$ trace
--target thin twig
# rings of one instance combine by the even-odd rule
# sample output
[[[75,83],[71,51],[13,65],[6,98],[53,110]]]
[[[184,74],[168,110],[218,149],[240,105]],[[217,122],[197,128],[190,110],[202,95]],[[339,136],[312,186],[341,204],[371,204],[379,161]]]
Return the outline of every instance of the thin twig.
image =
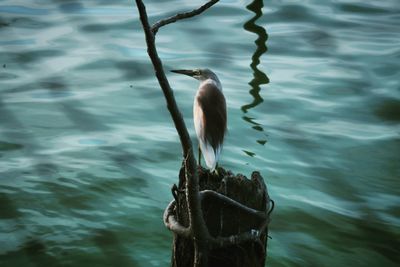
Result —
[[[274,200],[270,199],[268,200],[270,201],[272,205],[270,209],[267,214],[269,218],[269,215],[273,212],[275,205],[275,204]]]
[[[158,32],[159,28],[168,24],[176,22],[176,21],[192,17],[200,14],[213,5],[219,1],[220,0],[211,0],[202,6],[198,8],[188,12],[180,13],[177,14],[168,18],[160,20],[154,24],[151,28],[151,29],[154,35]]]

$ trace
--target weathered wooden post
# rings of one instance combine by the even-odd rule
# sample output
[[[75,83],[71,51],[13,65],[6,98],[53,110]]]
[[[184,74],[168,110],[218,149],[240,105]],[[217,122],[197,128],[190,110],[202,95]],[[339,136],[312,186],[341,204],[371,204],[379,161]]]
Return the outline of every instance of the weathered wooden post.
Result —
[[[265,264],[267,249],[269,214],[272,210],[271,202],[263,179],[258,172],[253,172],[251,178],[249,179],[242,175],[234,175],[230,172],[219,167],[218,175],[212,174],[207,170],[203,168],[199,168],[199,178],[201,194],[203,195],[202,202],[202,208],[205,221],[208,230],[211,236],[215,238],[220,237],[231,238],[231,244],[221,247],[211,248],[209,252],[208,266],[212,267],[220,266],[243,267],[241,266],[263,267]],[[175,234],[173,244],[172,266],[176,267],[193,266],[193,242],[190,238],[186,238],[179,235]],[[176,196],[178,204],[175,210],[175,214],[182,225],[188,225],[187,208],[184,194],[177,193]],[[221,194],[246,206],[254,210],[265,211],[267,218],[258,215],[214,197],[210,194],[212,191]],[[258,238],[243,242],[234,241],[243,233],[255,234]],[[182,168],[180,174],[180,181],[179,191],[184,191],[184,168]]]

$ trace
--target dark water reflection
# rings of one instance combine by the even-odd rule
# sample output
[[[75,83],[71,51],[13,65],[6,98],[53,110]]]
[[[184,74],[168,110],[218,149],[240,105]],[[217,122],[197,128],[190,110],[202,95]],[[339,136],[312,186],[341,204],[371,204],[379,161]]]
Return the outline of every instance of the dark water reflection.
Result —
[[[399,80],[399,7],[396,1],[390,0],[378,4],[355,1],[309,1],[302,3],[257,0],[244,4],[240,1],[223,1],[203,16],[162,29],[157,38],[159,52],[167,69],[186,67],[209,67],[217,72],[223,84],[228,106],[229,128],[221,163],[225,167],[248,175],[253,170],[260,170],[267,181],[276,206],[270,227],[268,266],[397,266],[400,261],[400,191],[398,179],[400,175]],[[5,0],[0,5],[0,266],[167,266],[170,260],[172,235],[164,228],[161,218],[164,206],[171,200],[170,187],[176,181],[181,155],[178,139],[150,65],[133,2],[100,0],[88,2],[35,0],[26,4]],[[192,136],[192,103],[197,82],[172,75],[170,80]],[[198,3],[173,0],[169,1],[147,1],[151,21],[180,10],[189,10]]]
[[[256,48],[252,56],[252,60],[250,66],[253,72],[253,79],[248,83],[251,87],[249,94],[253,97],[253,101],[248,104],[242,105],[241,109],[243,113],[247,114],[250,109],[254,108],[263,102],[263,99],[260,94],[261,85],[269,83],[269,80],[266,74],[258,68],[260,61],[261,56],[266,52],[267,52],[267,48],[266,44],[268,37],[267,33],[264,27],[257,25],[256,22],[262,15],[263,1],[256,0],[245,7],[256,14],[248,21],[243,26],[245,30],[256,34],[257,38],[255,42]],[[254,130],[262,132],[264,131],[263,126],[255,121],[255,118],[248,116],[250,115],[243,115],[243,119],[251,125]],[[267,141],[267,135],[264,135],[255,141],[259,144],[264,145]],[[253,158],[256,154],[246,150],[242,150],[245,154]]]
[[[255,107],[264,101],[263,100],[259,93],[260,91],[260,85],[269,83],[269,80],[266,74],[257,67],[260,63],[260,59],[263,54],[267,52],[267,48],[266,44],[268,37],[266,30],[262,27],[256,24],[257,19],[259,19],[262,15],[262,9],[264,5],[262,0],[256,0],[249,4],[246,8],[255,13],[255,16],[248,21],[244,25],[244,29],[250,32],[257,34],[258,38],[255,42],[256,46],[256,50],[252,56],[252,62],[250,66],[253,71],[253,79],[249,83],[252,88],[249,92],[253,97],[254,99],[252,103],[240,107],[245,114],[248,110]]]

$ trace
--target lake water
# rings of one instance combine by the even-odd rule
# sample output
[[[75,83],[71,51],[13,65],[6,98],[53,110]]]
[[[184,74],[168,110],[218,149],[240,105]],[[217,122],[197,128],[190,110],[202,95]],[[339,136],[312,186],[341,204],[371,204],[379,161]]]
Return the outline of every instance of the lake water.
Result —
[[[270,226],[267,266],[398,266],[400,258],[400,6],[397,0],[375,1],[338,0],[276,1],[257,1],[228,0],[220,2],[201,16],[162,28],[157,35],[157,46],[166,70],[208,66],[218,74],[223,85],[228,107],[228,132],[220,165],[235,172],[249,175],[254,169],[262,172],[276,205]],[[147,55],[142,31],[134,1],[42,1],[2,0],[0,4],[0,266],[169,266],[172,235],[162,224],[162,211],[171,199],[170,186],[176,182],[181,159],[180,144]],[[167,72],[179,105],[195,142],[192,118],[192,101],[198,84],[194,79]],[[151,21],[199,6],[203,1],[148,1],[146,2]]]

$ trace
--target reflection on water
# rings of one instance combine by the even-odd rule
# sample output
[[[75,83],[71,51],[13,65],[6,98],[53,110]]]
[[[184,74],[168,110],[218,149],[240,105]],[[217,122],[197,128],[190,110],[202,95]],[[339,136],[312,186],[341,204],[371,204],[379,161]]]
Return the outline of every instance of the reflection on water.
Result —
[[[256,22],[263,14],[262,9],[264,5],[262,0],[255,0],[250,4],[246,8],[255,13],[255,16],[248,21],[243,25],[244,29],[250,32],[257,34],[257,39],[255,42],[256,46],[256,50],[252,56],[252,61],[250,66],[253,71],[253,79],[248,83],[252,87],[249,92],[253,98],[253,102],[249,104],[243,105],[241,108],[244,113],[247,113],[248,110],[255,107],[264,101],[263,100],[259,93],[260,91],[260,85],[269,83],[269,80],[266,74],[262,71],[257,68],[260,63],[260,59],[263,54],[267,52],[267,48],[266,44],[268,37],[266,30],[261,26],[257,25]],[[249,122],[252,123],[250,120],[244,119]]]
[[[264,5],[262,0],[255,0],[250,4],[245,7],[256,15],[245,23],[243,27],[246,30],[257,35],[257,38],[255,42],[256,48],[252,56],[252,60],[250,66],[253,72],[253,79],[248,83],[251,87],[249,93],[254,98],[252,102],[241,107],[242,112],[245,113],[242,118],[247,122],[252,125],[252,129],[263,132],[264,131],[263,126],[255,121],[255,119],[246,114],[251,109],[263,102],[263,99],[260,94],[261,85],[269,83],[269,80],[266,74],[258,68],[260,61],[261,56],[266,52],[267,52],[267,48],[266,44],[268,37],[266,30],[261,26],[256,24],[256,21],[263,15],[262,10]],[[263,135],[262,139],[255,140],[258,144],[263,145],[267,142],[266,135]],[[246,154],[252,157],[255,156],[255,153],[243,150]]]

